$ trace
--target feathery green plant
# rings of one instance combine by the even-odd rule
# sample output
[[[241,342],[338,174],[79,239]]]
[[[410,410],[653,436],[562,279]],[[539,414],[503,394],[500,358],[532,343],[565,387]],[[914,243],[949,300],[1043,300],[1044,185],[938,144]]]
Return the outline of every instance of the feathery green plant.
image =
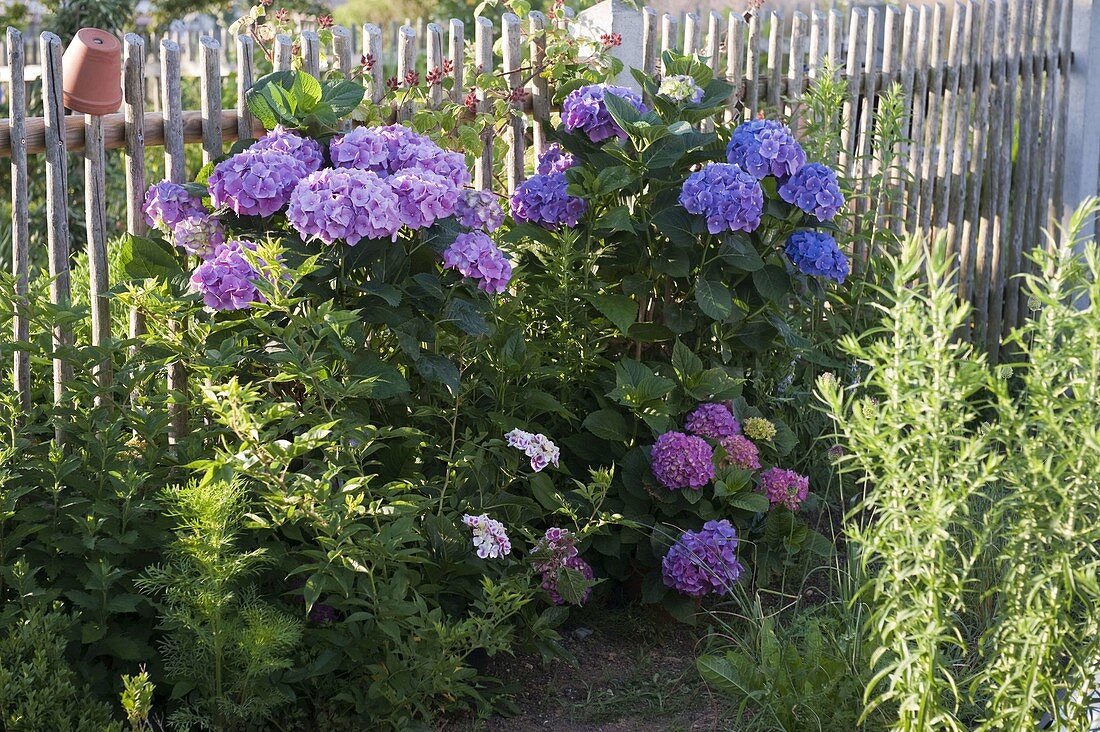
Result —
[[[887,291],[883,325],[861,337],[845,337],[841,346],[868,370],[862,385],[846,390],[834,379],[819,379],[819,388],[849,452],[845,467],[861,478],[864,492],[846,527],[860,588],[852,603],[869,612],[868,631],[877,647],[865,661],[873,671],[865,713],[886,711],[896,731],[1026,729],[1050,713],[1068,730],[1083,725],[1083,699],[1100,666],[1100,370],[1100,259],[1095,241],[1081,247],[1080,232],[1100,206],[1092,200],[1076,214],[1059,244],[1033,255],[1041,274],[1027,277],[1026,288],[1039,309],[1036,319],[1012,336],[1022,357],[1013,372],[989,366],[984,355],[954,337],[968,312],[951,290],[949,260],[941,241],[926,252],[919,241],[909,240],[891,261],[893,280]]]

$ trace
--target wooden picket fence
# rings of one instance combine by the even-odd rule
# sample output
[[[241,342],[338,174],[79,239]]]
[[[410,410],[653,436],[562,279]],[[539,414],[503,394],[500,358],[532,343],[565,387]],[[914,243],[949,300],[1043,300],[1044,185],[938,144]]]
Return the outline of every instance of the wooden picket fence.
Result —
[[[905,206],[880,224],[909,232],[944,235],[959,264],[958,293],[975,307],[971,337],[995,350],[1000,334],[1026,317],[1017,274],[1026,270],[1024,251],[1041,241],[1040,231],[1061,211],[1071,19],[1069,0],[968,0],[946,10],[943,5],[820,10],[792,15],[688,14],[682,19],[613,5],[611,12],[627,12],[640,37],[624,37],[616,51],[654,73],[664,48],[697,54],[736,88],[726,117],[743,120],[778,110],[797,116],[807,86],[828,67],[848,80],[848,96],[836,113],[846,175],[856,181],[877,171],[871,145],[881,94],[894,83],[900,85],[909,140],[900,147],[902,175],[893,183]],[[0,124],[0,155],[11,157],[13,268],[20,298],[26,295],[29,277],[28,227],[27,191],[31,175],[46,175],[48,260],[53,302],[70,303],[70,231],[66,212],[70,156],[84,159],[93,345],[109,343],[106,198],[121,192],[105,190],[105,149],[124,149],[127,231],[141,236],[147,229],[140,210],[147,185],[146,160],[151,148],[162,148],[167,178],[182,182],[197,171],[185,169],[184,145],[201,144],[204,163],[220,156],[229,141],[263,134],[244,101],[256,73],[254,40],[243,35],[224,45],[225,33],[200,37],[195,45],[181,32],[152,41],[132,33],[124,38],[123,112],[103,117],[67,115],[62,105],[61,39],[46,31],[35,42],[37,64],[27,64],[27,38],[10,28],[5,39],[10,118]],[[377,62],[364,79],[371,99],[382,99],[386,73],[441,68],[445,56],[453,62],[453,98],[459,101],[468,85],[463,76],[468,26],[454,18],[444,25],[402,26],[386,45],[381,27],[368,23],[357,34],[336,27],[331,48],[322,48],[316,31],[304,30],[300,37],[304,71],[317,75],[330,70],[349,72],[363,55],[392,60],[393,68]],[[532,12],[526,23],[506,13],[498,26],[484,17],[474,19],[472,54],[485,71],[500,70],[513,87],[527,77],[520,69],[545,57],[547,18]],[[476,164],[476,186],[512,190],[524,179],[527,147],[541,151],[552,112],[546,80],[528,81],[529,103],[505,135],[507,150],[504,181],[494,182],[491,149]],[[612,30],[600,7],[562,20],[586,35]],[[26,404],[31,398],[28,354],[15,354],[14,388]],[[201,79],[201,109],[183,110],[181,85],[189,74]],[[41,80],[44,117],[27,118],[27,79]],[[280,35],[274,43],[275,69],[290,69],[293,39]],[[59,401],[72,374],[61,358],[54,360],[54,392]],[[223,84],[235,84],[236,107],[222,109]],[[27,339],[28,320],[20,313],[13,324],[16,340]],[[72,332],[60,325],[53,334],[57,345],[72,343]],[[103,363],[94,375],[99,384],[111,383],[110,363]],[[140,311],[131,315],[131,337],[145,328]],[[430,90],[429,104],[440,104],[445,90],[438,84]],[[394,110],[398,119],[407,120],[414,110],[406,103]],[[172,372],[169,387],[182,388],[183,374]],[[493,51],[497,32],[502,38],[500,58]]]

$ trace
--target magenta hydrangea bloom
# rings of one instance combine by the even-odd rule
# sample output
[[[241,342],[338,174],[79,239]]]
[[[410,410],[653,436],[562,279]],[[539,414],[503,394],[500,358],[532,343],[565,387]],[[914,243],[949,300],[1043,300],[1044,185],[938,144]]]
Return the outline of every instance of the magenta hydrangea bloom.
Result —
[[[559,143],[552,143],[538,156],[536,172],[541,175],[546,175],[557,172],[563,172],[576,164],[576,159],[572,154],[563,150]]]
[[[451,181],[435,173],[417,168],[409,168],[398,171],[387,179],[398,200],[398,213],[402,222],[412,230],[430,227],[436,220],[449,217],[454,213],[459,193]]]
[[[713,461],[713,449],[703,438],[672,431],[658,437],[651,451],[651,470],[659,483],[670,490],[676,490],[688,488],[697,490],[711,482],[715,476],[715,467]]]
[[[485,514],[475,516],[467,514],[463,516],[463,523],[472,529],[472,540],[478,556],[483,559],[490,558],[500,558],[509,554],[511,550],[511,544],[503,524],[491,518]]]
[[[369,171],[353,169],[322,169],[303,179],[293,191],[287,213],[289,223],[304,238],[317,238],[329,245],[340,239],[353,246],[363,239],[395,239],[402,225],[398,197],[386,181]]]
[[[759,226],[764,206],[763,191],[758,181],[735,164],[712,163],[689,175],[682,188],[679,201],[689,213],[705,216],[709,233],[716,234],[726,230],[752,232]]]
[[[806,154],[788,127],[774,120],[753,120],[740,125],[734,130],[727,148],[727,159],[729,163],[736,164],[759,180],[770,175],[783,179],[798,172],[806,162]]]
[[[290,155],[272,150],[258,150],[248,149],[223,161],[216,166],[210,176],[208,183],[213,204],[219,208],[225,207],[242,216],[271,216],[287,204],[295,185],[308,174],[302,162]]]
[[[496,230],[502,225],[504,216],[498,196],[490,191],[485,191],[470,189],[464,189],[458,193],[458,197],[455,207],[455,215],[459,223],[466,228],[491,232]]]
[[[223,230],[218,220],[206,215],[200,215],[181,220],[173,227],[172,236],[172,242],[175,246],[185,250],[189,254],[205,259],[210,257],[225,240]]]
[[[564,565],[570,559],[578,555],[578,551],[575,546],[575,536],[569,530],[555,527],[546,530],[543,537],[538,540],[531,553],[535,556],[531,563],[535,570],[541,572],[549,572]]]
[[[255,243],[236,240],[218,247],[212,256],[201,263],[193,272],[190,281],[195,290],[202,294],[205,306],[216,311],[248,309],[253,302],[263,302],[264,298],[257,288],[255,283],[262,277],[243,253],[244,248],[255,249]]]
[[[729,463],[739,468],[750,470],[758,470],[761,466],[758,447],[752,441],[743,435],[737,434],[721,439],[720,443],[725,451]]]
[[[303,136],[278,124],[276,127],[251,146],[249,150],[271,150],[289,155],[301,162],[307,174],[320,170],[324,161],[322,144],[312,138]]]
[[[207,212],[203,206],[200,197],[193,195],[182,185],[166,180],[149,187],[146,193],[143,208],[144,217],[148,225],[168,232],[178,223],[188,218],[205,216]]]
[[[809,486],[809,478],[793,471],[775,467],[767,470],[761,474],[757,490],[765,494],[772,506],[783,505],[792,511],[797,511],[801,504],[807,498]]]
[[[739,434],[741,430],[740,424],[726,405],[717,403],[706,403],[698,406],[685,420],[685,428],[689,433],[718,441],[724,438]]]
[[[599,142],[615,136],[625,139],[627,134],[618,126],[607,109],[604,99],[608,93],[624,100],[641,112],[646,110],[640,96],[629,88],[605,84],[594,84],[579,88],[571,92],[565,99],[562,106],[562,121],[568,131],[583,131],[592,142]]]
[[[738,540],[736,529],[725,519],[718,521],[710,520],[697,532],[685,531],[669,550],[662,562],[662,575],[665,585],[689,596],[700,597],[708,594],[727,595],[743,573],[743,568],[736,555]]]
[[[560,566],[543,572],[541,579],[541,588],[547,592],[552,603],[556,605],[563,605],[567,602],[561,595],[558,588],[559,574],[560,569],[568,568],[580,572],[585,579],[591,581],[595,578],[594,570],[586,561],[577,556],[570,556]],[[588,586],[584,591],[580,600],[580,605],[586,603],[590,597],[592,588]]]
[[[790,235],[784,250],[790,260],[799,270],[808,275],[825,277],[842,284],[850,272],[850,263],[848,258],[840,249],[835,240],[829,233],[812,231],[796,231]]]
[[[556,172],[544,175],[536,174],[519,185],[510,200],[512,215],[517,221],[535,223],[552,230],[557,228],[563,224],[573,228],[587,209],[587,204],[584,199],[569,195],[567,191],[568,185],[564,173]]]
[[[782,199],[823,222],[833,219],[843,206],[845,201],[839,187],[837,175],[833,170],[819,163],[811,163],[804,166],[779,187],[778,192]]]
[[[443,262],[445,267],[455,269],[465,277],[477,280],[477,286],[485,292],[497,294],[502,293],[511,278],[512,268],[507,256],[482,232],[477,231],[458,235],[455,240],[443,253]]]

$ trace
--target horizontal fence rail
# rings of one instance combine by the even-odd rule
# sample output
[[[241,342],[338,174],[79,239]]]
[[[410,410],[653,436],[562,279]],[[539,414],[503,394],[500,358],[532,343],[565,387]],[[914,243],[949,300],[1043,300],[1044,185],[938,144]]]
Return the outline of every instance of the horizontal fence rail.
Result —
[[[1040,241],[1041,231],[1062,211],[1071,27],[1070,0],[968,0],[950,6],[860,7],[793,13],[659,15],[650,8],[634,11],[609,2],[569,18],[574,33],[595,39],[620,27],[628,31],[613,54],[650,73],[659,72],[661,52],[668,49],[697,54],[735,88],[727,113],[729,121],[786,113],[798,125],[807,88],[826,72],[847,80],[847,95],[836,115],[843,173],[855,184],[882,172],[871,152],[884,91],[896,84],[900,92],[904,127],[893,190],[904,204],[878,223],[895,231],[944,236],[958,261],[958,295],[975,306],[969,336],[995,350],[1002,334],[1027,316],[1017,275],[1028,270],[1023,252]],[[220,156],[231,141],[263,134],[244,101],[256,73],[257,48],[250,37],[229,38],[222,28],[197,34],[177,28],[160,37],[125,36],[124,110],[101,118],[67,115],[61,104],[61,42],[51,32],[32,39],[12,28],[6,33],[3,74],[7,82],[8,119],[0,122],[0,155],[11,157],[13,272],[24,295],[28,281],[27,230],[44,222],[28,221],[27,192],[31,176],[46,175],[48,257],[54,303],[70,302],[67,180],[73,156],[84,160],[88,261],[104,264],[108,225],[103,210],[108,195],[127,197],[126,230],[138,236],[146,231],[141,209],[151,154],[163,155],[166,178],[186,181],[185,145],[200,144],[204,163]],[[506,165],[501,180],[493,180],[491,148],[475,165],[476,186],[511,191],[524,179],[530,159],[526,151],[541,152],[553,113],[545,80],[520,71],[545,54],[546,17],[534,12],[524,21],[507,13],[498,25],[484,18],[383,28],[369,22],[354,30],[336,28],[332,44],[323,48],[314,30],[302,30],[303,69],[316,75],[358,67],[361,55],[383,60],[364,74],[369,98],[380,100],[387,77],[437,69],[450,59],[455,102],[465,94],[464,55],[471,52],[483,70],[503,72],[510,85],[525,85],[529,96],[504,135]],[[124,150],[126,192],[104,190],[104,150]],[[16,354],[14,382],[21,399],[29,399],[28,362]],[[281,35],[274,43],[276,69],[289,68],[293,39]],[[105,303],[107,285],[101,265],[93,274],[93,313]],[[69,373],[61,360],[54,363],[55,398],[61,400]],[[201,83],[190,91],[199,109],[184,109],[184,90],[193,74]],[[98,343],[112,337],[100,311],[93,333]],[[391,111],[396,120],[409,120],[414,108],[403,102]],[[41,116],[26,115],[32,95],[41,95]],[[27,321],[18,314],[13,328],[17,339],[26,337]],[[69,344],[72,334],[60,326],[53,335],[57,345]],[[141,313],[131,313],[131,336],[145,328]],[[429,94],[429,105],[441,103],[444,89],[437,85]],[[95,376],[101,384],[111,380],[107,365]],[[173,388],[185,388],[184,375],[176,373]],[[237,100],[223,110],[223,97]]]

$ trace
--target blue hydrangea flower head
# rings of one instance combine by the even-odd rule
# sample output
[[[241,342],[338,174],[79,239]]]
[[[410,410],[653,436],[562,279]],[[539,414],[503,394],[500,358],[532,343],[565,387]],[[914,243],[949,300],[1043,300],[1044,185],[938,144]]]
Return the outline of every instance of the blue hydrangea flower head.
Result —
[[[690,175],[684,183],[679,200],[689,213],[705,216],[709,233],[716,234],[726,230],[752,232],[759,226],[764,206],[763,191],[757,179],[735,164],[721,163],[711,163]]]
[[[576,164],[576,159],[572,154],[567,152],[557,143],[553,143],[544,150],[539,156],[537,162],[537,174],[546,175],[556,172],[563,172]]]
[[[785,252],[792,263],[802,272],[808,275],[825,277],[842,284],[850,272],[850,264],[848,258],[841,250],[832,236],[823,232],[802,230],[791,234],[785,246]]]
[[[147,225],[166,231],[171,231],[176,224],[188,218],[205,216],[206,212],[199,197],[193,195],[182,185],[165,180],[149,187],[145,196],[143,211]]]
[[[459,192],[455,208],[455,216],[461,225],[469,229],[478,229],[488,232],[494,231],[502,225],[504,215],[499,198],[494,192],[471,189],[464,189]]]
[[[727,520],[710,520],[698,531],[685,531],[662,560],[662,577],[666,585],[688,596],[699,597],[709,594],[727,595],[743,573],[743,568],[736,555],[739,541],[735,529]]]
[[[817,163],[811,163],[804,166],[779,187],[778,192],[782,199],[823,222],[831,220],[844,205],[844,198],[840,190],[836,173],[827,166]]]
[[[549,174],[536,174],[519,185],[510,200],[510,208],[513,216],[517,221],[535,223],[552,230],[564,225],[571,227],[576,226],[580,218],[588,208],[585,199],[569,195],[567,191],[568,183],[563,172],[554,172]]]
[[[678,490],[687,488],[698,490],[713,480],[716,473],[713,461],[713,449],[705,440],[699,437],[673,431],[665,433],[658,437],[651,451],[651,470],[660,484],[670,490]]]
[[[806,164],[806,154],[788,127],[774,120],[753,120],[740,125],[734,130],[727,148],[727,161],[737,165],[758,179],[771,175],[783,179],[795,174]]]
[[[576,89],[567,96],[562,105],[562,121],[568,131],[583,131],[592,142],[599,142],[615,136],[625,140],[626,134],[613,119],[604,102],[605,95],[611,94],[625,100],[640,112],[646,111],[640,96],[629,88],[605,84],[593,84]]]

